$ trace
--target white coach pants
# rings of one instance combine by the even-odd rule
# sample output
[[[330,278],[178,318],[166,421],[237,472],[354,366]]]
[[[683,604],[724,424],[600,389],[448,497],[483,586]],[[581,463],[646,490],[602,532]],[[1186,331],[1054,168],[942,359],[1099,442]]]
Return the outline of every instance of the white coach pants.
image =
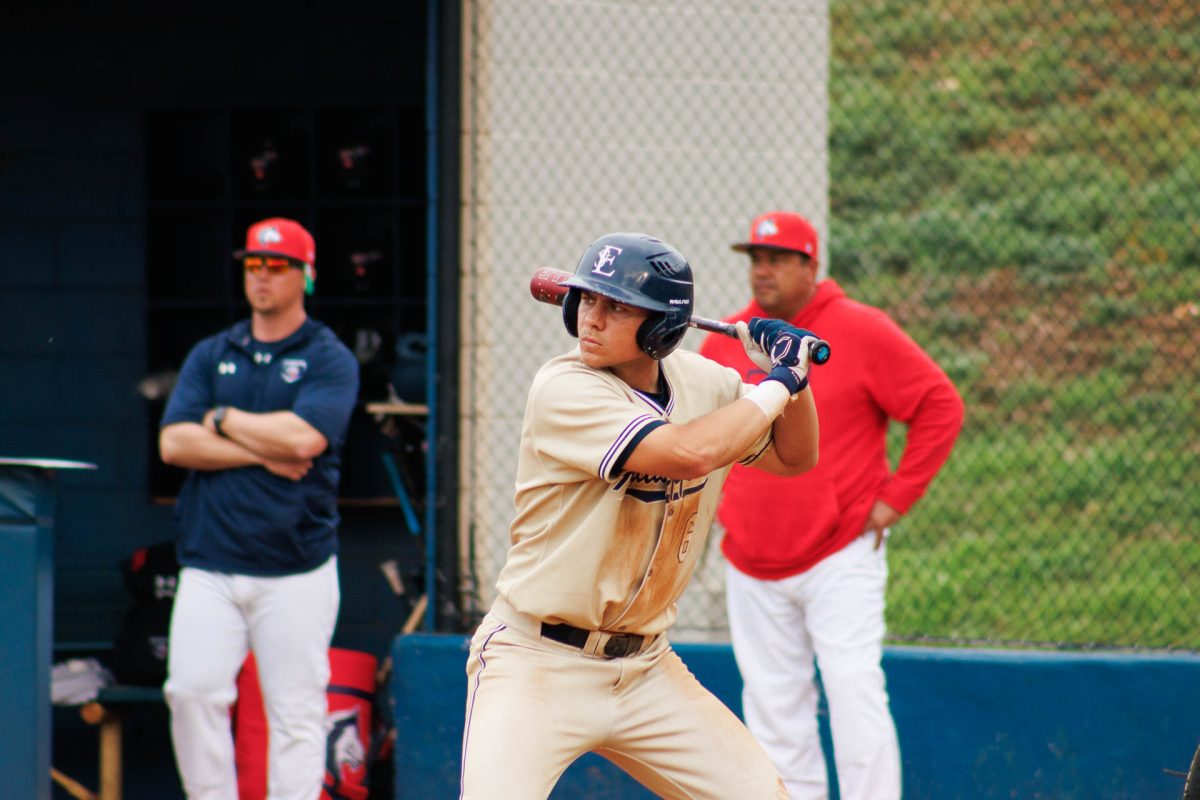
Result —
[[[727,564],[727,603],[735,658],[744,682],[743,703],[746,723],[780,771],[793,800],[824,800],[828,795],[826,766],[818,732],[814,657],[819,668],[829,710],[837,776],[841,800],[897,800],[901,792],[899,748],[881,665],[887,572],[886,547],[874,550],[874,533],[862,536],[802,574],[776,581],[755,580]]]
[[[254,651],[269,729],[268,800],[314,800],[320,793],[325,767],[327,688],[329,677],[328,651],[340,602],[336,556],[308,573],[278,577],[257,577],[219,573],[186,567],[181,570],[170,626],[168,676],[163,692],[171,711],[171,730],[178,767],[188,800],[237,800],[237,790],[230,708],[236,697],[236,678],[250,649]]]

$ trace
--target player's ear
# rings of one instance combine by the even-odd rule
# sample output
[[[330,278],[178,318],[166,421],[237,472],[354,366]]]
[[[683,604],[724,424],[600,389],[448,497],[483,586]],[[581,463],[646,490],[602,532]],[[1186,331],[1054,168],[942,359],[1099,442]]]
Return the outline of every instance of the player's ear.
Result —
[[[314,266],[311,264],[306,263],[303,269],[305,284],[304,290],[306,295],[312,295],[315,291],[315,286],[316,274]]]

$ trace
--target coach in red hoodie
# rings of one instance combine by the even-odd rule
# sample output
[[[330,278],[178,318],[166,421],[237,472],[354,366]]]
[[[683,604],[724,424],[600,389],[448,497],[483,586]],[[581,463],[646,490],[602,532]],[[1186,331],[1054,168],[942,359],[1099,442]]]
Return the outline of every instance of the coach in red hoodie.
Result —
[[[718,517],[727,531],[721,547],[727,559],[727,601],[734,653],[744,682],[743,703],[746,721],[782,774],[794,800],[828,797],[826,770],[818,733],[814,660],[820,671],[829,711],[840,795],[843,800],[887,800],[900,797],[900,754],[881,667],[887,570],[885,545],[890,529],[918,500],[948,456],[961,426],[964,406],[948,376],[883,312],[850,299],[832,279],[818,280],[818,238],[812,225],[796,213],[775,210],[753,220],[749,241],[733,245],[733,250],[749,253],[753,302],[728,322],[759,316],[783,319],[797,327],[817,331],[830,343],[834,357],[808,376],[821,423],[820,461],[817,467],[797,477],[783,478],[735,466],[725,486]],[[700,352],[738,371],[749,384],[764,378],[736,338],[709,336]],[[897,470],[891,471],[885,452],[889,419],[908,425],[906,445]]]

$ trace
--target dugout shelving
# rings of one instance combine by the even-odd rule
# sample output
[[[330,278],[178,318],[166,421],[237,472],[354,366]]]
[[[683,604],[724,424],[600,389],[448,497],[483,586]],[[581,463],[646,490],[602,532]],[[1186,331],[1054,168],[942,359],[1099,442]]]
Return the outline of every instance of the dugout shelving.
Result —
[[[161,108],[148,111],[145,118],[147,327],[146,373],[153,376],[177,370],[194,342],[247,315],[240,268],[230,255],[243,245],[245,230],[252,222],[270,216],[294,217],[312,231],[317,245],[317,292],[305,301],[309,315],[329,325],[360,358],[362,387],[343,455],[342,502],[371,505],[396,502],[378,459],[386,446],[377,424],[362,407],[367,401],[383,399],[398,373],[397,352],[426,330],[423,110],[419,101],[389,105]],[[163,465],[157,454],[157,428],[164,404],[150,400],[147,462],[150,495],[158,502],[172,502],[182,483],[184,471]],[[410,395],[421,390],[410,383],[405,387]],[[403,398],[423,403],[423,396]]]

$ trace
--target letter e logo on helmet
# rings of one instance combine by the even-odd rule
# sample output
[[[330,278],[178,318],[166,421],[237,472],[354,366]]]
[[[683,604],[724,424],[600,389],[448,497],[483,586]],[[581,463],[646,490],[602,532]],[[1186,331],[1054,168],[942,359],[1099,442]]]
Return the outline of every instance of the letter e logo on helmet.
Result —
[[[598,274],[607,277],[612,277],[615,271],[611,268],[615,261],[617,256],[623,252],[623,248],[607,245],[598,253],[597,258],[591,270],[593,274]],[[606,272],[605,267],[610,267]]]

